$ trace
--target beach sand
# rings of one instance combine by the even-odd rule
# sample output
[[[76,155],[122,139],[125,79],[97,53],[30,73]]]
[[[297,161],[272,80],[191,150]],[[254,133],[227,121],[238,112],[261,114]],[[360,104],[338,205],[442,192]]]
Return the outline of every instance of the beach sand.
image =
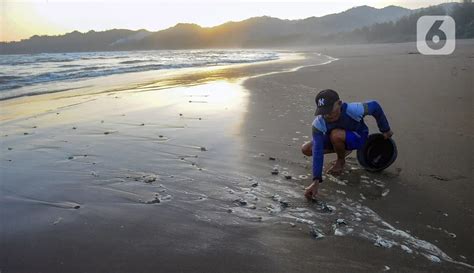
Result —
[[[474,262],[472,240],[473,210],[472,169],[472,111],[473,41],[460,41],[454,54],[440,57],[418,55],[414,44],[375,45],[298,49],[306,58],[194,71],[153,81],[151,74],[130,76],[135,81],[117,84],[118,76],[101,79],[114,84],[114,88],[94,87],[84,92],[77,90],[0,101],[1,122],[0,191],[1,246],[0,267],[1,272],[390,272],[472,272]],[[300,153],[300,145],[311,138],[315,93],[324,88],[336,89],[345,101],[379,100],[387,115],[399,150],[398,160],[389,168],[380,174],[368,173],[359,167],[352,153],[342,177],[326,176],[317,203],[307,202],[303,196],[304,187],[311,182],[311,161]],[[368,118],[371,132],[376,132],[375,122]],[[335,157],[327,156],[326,163]]]

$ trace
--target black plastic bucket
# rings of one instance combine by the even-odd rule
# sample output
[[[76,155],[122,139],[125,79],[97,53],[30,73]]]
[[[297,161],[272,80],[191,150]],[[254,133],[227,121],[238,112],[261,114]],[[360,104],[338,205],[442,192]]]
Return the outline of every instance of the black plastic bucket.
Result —
[[[357,157],[359,164],[369,171],[374,172],[379,172],[385,169],[391,165],[396,159],[398,154],[396,144],[392,138],[386,139],[384,138],[383,134],[378,133],[369,135],[367,140],[363,147],[357,151]]]

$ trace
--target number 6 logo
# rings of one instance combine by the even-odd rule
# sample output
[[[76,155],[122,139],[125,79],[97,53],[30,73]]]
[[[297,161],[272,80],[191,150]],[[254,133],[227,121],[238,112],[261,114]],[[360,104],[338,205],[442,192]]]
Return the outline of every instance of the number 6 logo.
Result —
[[[426,55],[447,55],[452,53],[455,48],[455,22],[453,18],[449,16],[421,16],[417,22],[417,48],[420,53]]]

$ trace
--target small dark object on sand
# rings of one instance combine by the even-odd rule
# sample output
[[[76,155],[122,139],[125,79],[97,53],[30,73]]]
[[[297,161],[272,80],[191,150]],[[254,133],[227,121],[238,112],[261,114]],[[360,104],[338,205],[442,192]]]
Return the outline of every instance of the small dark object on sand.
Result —
[[[247,201],[242,199],[238,199],[233,202],[240,204],[238,205],[243,206],[247,205]]]
[[[311,237],[314,239],[320,239],[324,237],[324,235],[314,227],[311,227],[310,232]]]
[[[273,175],[278,175],[279,174],[279,170],[277,169],[273,169],[271,173]]]
[[[182,112],[181,114],[180,112],[179,116],[183,116]]]
[[[158,198],[156,196],[153,200],[145,202],[147,203],[145,204],[154,204],[159,203],[162,201]]]
[[[28,135],[30,133],[25,132],[24,135]]]
[[[163,135],[159,135],[159,138],[163,138]]]
[[[142,123],[141,122],[140,126],[144,126],[146,124]]]
[[[73,131],[74,130],[78,129],[76,127],[72,127]]]
[[[106,135],[110,134],[110,132],[106,132],[108,131],[104,132],[104,135]]]
[[[429,176],[437,180],[444,181],[449,181],[449,179],[441,176],[439,175],[432,174],[430,175]]]
[[[227,209],[228,214],[229,213],[232,213],[233,211],[233,210],[229,208],[230,209]]]
[[[337,225],[341,226],[342,225],[347,225],[347,224],[344,219],[337,219],[336,221]]]
[[[277,159],[273,157],[269,157],[269,160],[274,161]]]
[[[203,151],[207,151],[206,147],[200,147],[200,150]]]
[[[254,183],[250,186],[254,187],[257,187],[259,185],[257,181],[256,183]]]
[[[332,211],[333,210],[326,205],[324,203],[321,207],[321,211],[327,213],[331,213]]]
[[[289,207],[289,202],[285,201],[280,201],[280,205],[285,208]]]
[[[292,177],[291,175],[285,175],[285,179],[289,180],[293,178]]]
[[[73,156],[69,156],[68,159],[71,160],[75,158]]]
[[[151,183],[156,181],[156,177],[154,176],[147,176],[149,177],[145,177],[144,182],[147,183]]]
[[[80,207],[80,205],[77,205],[72,208],[76,209],[79,209]]]
[[[8,150],[12,150],[14,148],[9,147]]]

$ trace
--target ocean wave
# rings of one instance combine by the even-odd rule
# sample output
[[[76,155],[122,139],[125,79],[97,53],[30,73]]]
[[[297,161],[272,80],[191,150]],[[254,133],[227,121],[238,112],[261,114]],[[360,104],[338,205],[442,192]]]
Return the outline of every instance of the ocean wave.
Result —
[[[150,71],[157,70],[226,65],[274,60],[279,58],[278,53],[269,51],[249,50],[189,50],[171,51],[110,52],[41,54],[14,56],[9,56],[0,60],[2,67],[2,72],[5,76],[0,77],[2,96],[7,96],[8,90],[48,83],[67,81],[74,81],[116,74]],[[130,60],[118,61],[126,58]],[[26,75],[21,77],[17,75]]]
[[[132,64],[137,63],[148,62],[148,60],[132,60],[128,61],[123,61],[119,63],[121,64]]]
[[[0,84],[2,84],[15,80],[21,79],[23,77],[16,76],[12,76],[8,75],[6,76],[0,76]]]
[[[79,67],[82,65],[74,64],[66,64],[68,65],[63,65],[57,66],[63,68],[75,67]]]

